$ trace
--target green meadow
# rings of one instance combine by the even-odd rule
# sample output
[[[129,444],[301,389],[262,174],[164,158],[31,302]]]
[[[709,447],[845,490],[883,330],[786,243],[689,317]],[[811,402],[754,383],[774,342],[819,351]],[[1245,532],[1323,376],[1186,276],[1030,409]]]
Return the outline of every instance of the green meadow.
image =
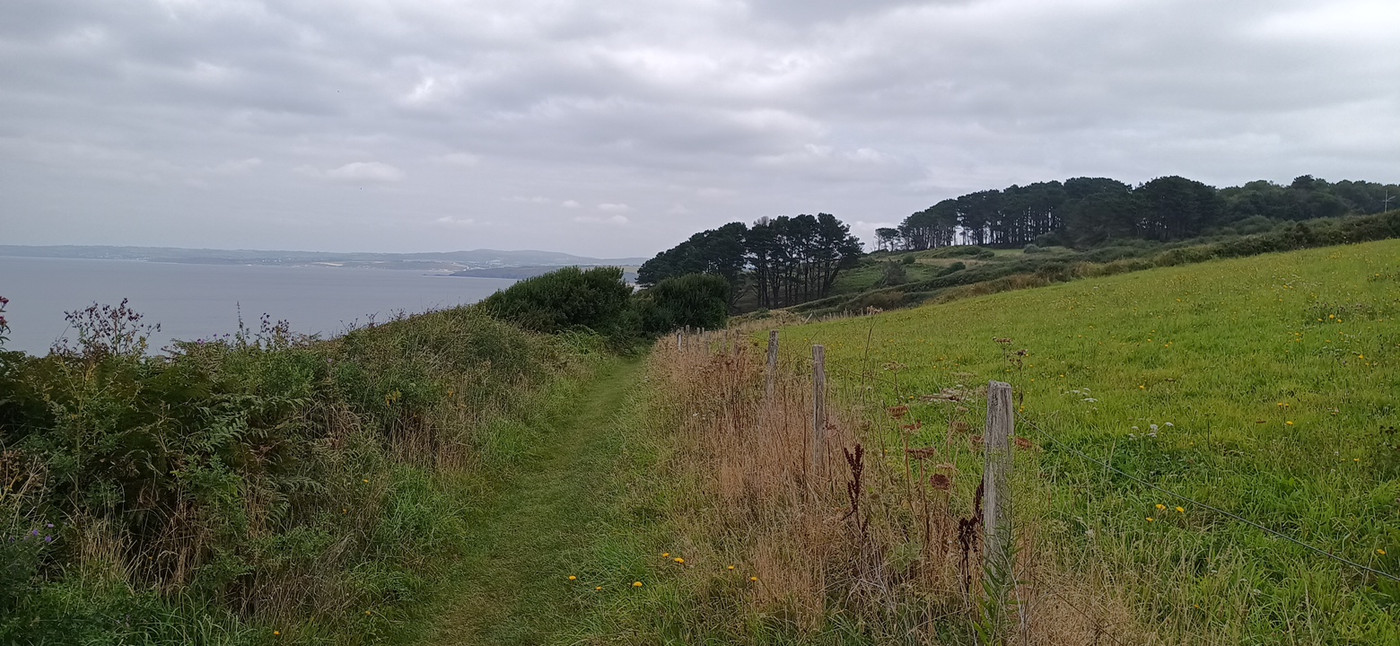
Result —
[[[982,402],[956,406],[932,394],[973,391],[990,380],[1009,381],[1017,393],[1021,417],[1015,431],[1032,445],[1018,452],[1015,513],[1019,531],[1042,547],[1035,553],[1054,570],[1092,584],[1101,593],[1087,605],[1112,600],[1129,608],[1132,626],[1106,625],[1104,630],[1135,643],[1400,643],[1400,584],[1384,575],[1400,576],[1400,327],[1400,241],[1391,240],[1170,267],[974,298],[866,317],[783,328],[784,352],[808,356],[808,344],[824,344],[836,385],[848,394],[872,383],[887,407],[905,403],[920,426],[910,443],[922,446],[945,445],[963,420],[977,433]],[[971,444],[956,457],[969,493],[981,468]],[[1204,507],[1210,505],[1278,532],[1281,538]],[[1383,573],[1376,574],[1318,553],[1303,544]],[[1148,488],[1114,469],[1181,496]]]

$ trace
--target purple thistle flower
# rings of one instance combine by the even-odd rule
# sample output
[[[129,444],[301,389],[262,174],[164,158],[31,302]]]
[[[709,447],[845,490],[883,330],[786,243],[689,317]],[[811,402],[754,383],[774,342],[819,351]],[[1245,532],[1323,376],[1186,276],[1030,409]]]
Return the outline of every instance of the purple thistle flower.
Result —
[[[46,535],[45,537],[44,535],[44,541],[47,543],[52,543],[54,538],[50,535]]]

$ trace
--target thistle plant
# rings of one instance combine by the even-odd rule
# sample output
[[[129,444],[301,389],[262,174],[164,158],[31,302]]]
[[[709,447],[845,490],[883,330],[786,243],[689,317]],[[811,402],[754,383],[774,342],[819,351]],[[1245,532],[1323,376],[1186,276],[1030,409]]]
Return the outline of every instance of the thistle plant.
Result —
[[[0,349],[3,349],[3,347],[8,338],[7,334],[9,330],[8,322],[4,314],[5,308],[9,301],[6,297],[0,296]]]

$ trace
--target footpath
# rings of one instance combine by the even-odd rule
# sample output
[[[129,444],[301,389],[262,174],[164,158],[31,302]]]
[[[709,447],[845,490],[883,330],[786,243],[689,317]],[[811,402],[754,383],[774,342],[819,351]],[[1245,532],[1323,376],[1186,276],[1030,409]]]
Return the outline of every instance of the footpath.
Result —
[[[430,618],[437,625],[425,643],[433,646],[551,644],[579,620],[598,581],[583,572],[594,555],[606,549],[619,524],[608,516],[616,513],[617,472],[630,468],[623,457],[626,437],[618,430],[628,409],[627,398],[641,379],[643,360],[634,359],[606,365],[562,410],[549,411],[547,439],[528,464],[493,487],[498,493],[471,515],[471,545],[463,556],[442,616]],[[569,582],[569,575],[579,575],[581,580]]]

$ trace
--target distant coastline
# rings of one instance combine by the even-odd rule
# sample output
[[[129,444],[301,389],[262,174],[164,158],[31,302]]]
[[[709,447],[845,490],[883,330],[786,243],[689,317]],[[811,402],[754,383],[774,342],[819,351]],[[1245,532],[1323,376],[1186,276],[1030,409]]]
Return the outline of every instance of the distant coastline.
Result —
[[[535,277],[559,269],[559,266],[518,266],[516,267],[497,267],[456,271],[450,274],[451,276],[464,277],[510,279],[519,280]],[[582,266],[622,266],[624,270],[623,280],[629,283],[635,283],[637,274],[636,270],[639,263],[628,265],[621,265],[614,263],[604,263],[600,265],[578,265]]]
[[[645,258],[592,258],[556,252],[529,250],[510,251],[483,249],[465,251],[413,253],[321,252],[270,250],[233,250],[156,247],[59,245],[52,246],[0,245],[0,257],[127,260],[183,264],[219,265],[318,266],[337,268],[365,268],[415,271],[481,277],[510,278],[528,277],[564,266],[612,266],[637,267]],[[468,274],[459,272],[514,269],[514,274]]]

